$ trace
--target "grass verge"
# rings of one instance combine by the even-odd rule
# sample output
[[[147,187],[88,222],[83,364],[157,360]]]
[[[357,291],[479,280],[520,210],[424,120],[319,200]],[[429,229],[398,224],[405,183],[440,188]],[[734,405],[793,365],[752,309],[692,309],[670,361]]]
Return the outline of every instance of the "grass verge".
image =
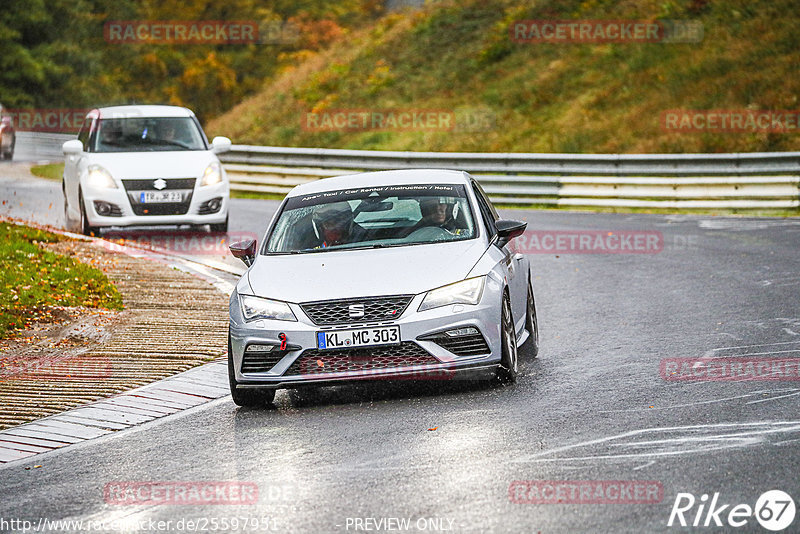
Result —
[[[63,178],[64,163],[54,163],[52,164],[35,165],[31,167],[30,172],[35,176],[47,179],[59,181]]]
[[[42,249],[38,244],[56,242],[65,238],[49,232],[20,225],[0,222],[0,338],[7,338],[16,330],[29,327],[33,321],[46,321],[52,318],[48,307],[57,306],[80,306],[122,310],[122,298],[116,288],[100,270],[67,257]]]

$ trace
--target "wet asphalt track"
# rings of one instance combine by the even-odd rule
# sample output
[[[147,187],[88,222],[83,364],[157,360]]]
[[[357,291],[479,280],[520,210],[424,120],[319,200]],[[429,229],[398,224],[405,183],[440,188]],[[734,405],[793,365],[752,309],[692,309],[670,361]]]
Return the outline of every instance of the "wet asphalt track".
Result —
[[[344,386],[299,394],[279,392],[274,409],[239,409],[227,398],[141,427],[0,468],[0,520],[78,519],[104,521],[127,532],[154,532],[160,520],[175,533],[179,520],[196,520],[195,531],[375,532],[398,526],[380,519],[410,519],[409,532],[427,527],[456,532],[767,532],[751,517],[743,527],[683,529],[665,526],[677,493],[718,494],[719,504],[754,504],[761,493],[778,488],[800,499],[800,385],[797,381],[673,382],[661,378],[660,361],[666,358],[726,357],[799,358],[800,346],[800,220],[580,213],[512,210],[504,215],[527,220],[533,230],[651,231],[663,234],[663,251],[647,254],[535,254],[531,257],[541,332],[540,358],[524,362],[522,376],[514,386],[498,387],[454,381],[417,384]],[[253,505],[119,505],[104,502],[105,485],[131,481],[236,481],[256,483],[260,497]],[[518,480],[631,480],[660,482],[664,498],[656,504],[535,504],[510,502],[509,485]],[[17,178],[0,165],[0,198],[9,201],[0,212],[62,225],[59,183]],[[262,233],[277,202],[234,199],[231,220],[232,231]],[[800,516],[785,532],[800,532]],[[697,505],[685,517],[693,522]],[[730,506],[719,518],[725,523]]]

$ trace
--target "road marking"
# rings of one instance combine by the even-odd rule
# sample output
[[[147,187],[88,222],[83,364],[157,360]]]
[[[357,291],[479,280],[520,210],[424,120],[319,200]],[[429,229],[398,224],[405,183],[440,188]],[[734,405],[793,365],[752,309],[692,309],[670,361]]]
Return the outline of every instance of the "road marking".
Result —
[[[682,455],[709,452],[733,448],[747,447],[768,442],[769,436],[780,436],[800,433],[800,421],[778,421],[774,422],[740,423],[723,423],[660,428],[656,427],[631,431],[607,437],[586,441],[516,458],[513,463],[565,462],[588,462],[602,460],[653,460]],[[576,456],[558,456],[564,453],[573,452],[582,450],[587,452]]]

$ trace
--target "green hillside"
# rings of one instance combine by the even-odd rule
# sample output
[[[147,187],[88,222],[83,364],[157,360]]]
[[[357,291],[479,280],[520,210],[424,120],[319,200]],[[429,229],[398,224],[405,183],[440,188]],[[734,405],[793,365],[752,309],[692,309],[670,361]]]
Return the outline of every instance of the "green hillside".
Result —
[[[369,27],[347,33],[325,51],[313,53],[269,82],[262,90],[207,125],[210,135],[229,135],[235,143],[365,149],[455,151],[609,153],[767,151],[800,150],[798,127],[784,132],[686,132],[662,127],[662,113],[667,110],[797,110],[800,91],[800,38],[795,0],[657,0],[653,1],[547,0],[532,2],[493,0],[467,0],[456,2],[436,2],[421,11],[387,15]],[[635,20],[676,19],[702,22],[704,33],[701,42],[689,44],[645,43],[519,43],[510,39],[509,27],[514,21],[527,20]],[[393,128],[314,131],[304,126],[310,112],[318,114],[338,110],[383,112],[437,110],[451,113],[458,126],[451,130]]]

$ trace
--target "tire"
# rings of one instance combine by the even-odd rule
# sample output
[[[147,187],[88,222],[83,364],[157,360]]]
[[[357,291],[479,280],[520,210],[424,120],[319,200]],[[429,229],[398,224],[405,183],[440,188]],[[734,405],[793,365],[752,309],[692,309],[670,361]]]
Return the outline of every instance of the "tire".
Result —
[[[229,216],[226,215],[226,220],[222,223],[209,224],[210,230],[212,232],[223,232],[227,233],[228,231],[229,220]]]
[[[267,404],[271,404],[274,400],[275,394],[275,390],[271,389],[256,389],[238,390],[231,347],[230,333],[228,336],[228,375],[231,394],[233,401],[237,406],[246,407],[263,407]]]
[[[505,294],[503,299],[501,317],[501,361],[496,371],[496,379],[499,383],[504,384],[514,383],[517,377],[519,362],[517,347],[517,340],[513,320],[510,301],[508,294]]]
[[[539,351],[539,336],[538,319],[536,313],[535,301],[531,282],[529,278],[528,285],[528,290],[526,312],[526,330],[528,330],[529,338],[525,345],[526,351],[531,358],[536,358]]]
[[[62,179],[62,181],[63,208],[65,223],[65,229],[69,232],[77,233],[81,231],[78,224],[70,220],[69,215],[67,197],[65,183]]]
[[[80,218],[80,230],[83,235],[90,236],[99,236],[100,232],[98,227],[89,225],[88,219],[86,215],[86,210],[84,202],[80,189],[78,193],[79,198]]]

